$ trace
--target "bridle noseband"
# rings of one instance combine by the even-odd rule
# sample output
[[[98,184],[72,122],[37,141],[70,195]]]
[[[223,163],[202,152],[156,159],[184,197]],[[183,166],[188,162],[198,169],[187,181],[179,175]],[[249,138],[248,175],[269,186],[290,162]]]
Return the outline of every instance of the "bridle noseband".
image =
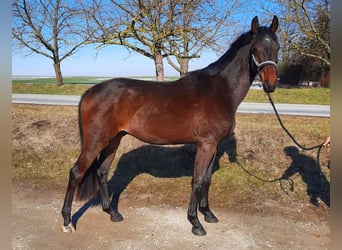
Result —
[[[262,69],[263,67],[267,65],[271,65],[275,67],[278,72],[278,66],[276,62],[268,60],[260,63],[257,61],[253,53],[251,56],[253,61],[257,67],[258,71]]]

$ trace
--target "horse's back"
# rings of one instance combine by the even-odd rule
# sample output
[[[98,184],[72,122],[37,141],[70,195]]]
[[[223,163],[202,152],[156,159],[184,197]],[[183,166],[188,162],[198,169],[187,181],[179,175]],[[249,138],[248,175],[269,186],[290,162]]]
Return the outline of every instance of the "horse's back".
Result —
[[[125,78],[114,78],[93,86],[82,95],[81,103],[86,102],[91,105],[104,106],[118,105],[120,101],[127,104],[129,103],[134,106],[138,104],[143,105],[158,105],[162,102],[165,106],[166,103],[174,105],[178,103],[179,104],[186,101],[192,102],[195,97],[196,87],[192,84],[184,83],[184,81],[164,82],[160,82],[148,81]]]

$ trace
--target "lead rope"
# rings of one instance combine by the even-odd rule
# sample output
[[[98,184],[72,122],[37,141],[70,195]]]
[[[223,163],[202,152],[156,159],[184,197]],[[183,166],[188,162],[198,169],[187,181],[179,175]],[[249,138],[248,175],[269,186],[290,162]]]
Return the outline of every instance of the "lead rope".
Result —
[[[294,188],[294,181],[289,177],[281,176],[281,177],[270,180],[264,179],[254,174],[249,171],[244,167],[243,167],[239,161],[236,162],[241,169],[249,175],[252,176],[257,179],[263,182],[271,183],[279,181],[279,184],[282,190],[288,195],[288,193],[285,189],[282,181],[288,181],[290,186],[290,190],[293,192]]]
[[[272,106],[278,120],[281,126],[288,135],[297,146],[303,150],[308,151],[318,148],[318,152],[320,152],[321,149],[324,143],[319,144],[311,147],[305,147],[298,143],[293,136],[287,129],[284,125],[279,115],[272,99],[270,93],[267,93],[269,100]],[[317,158],[319,161],[319,153]]]
[[[318,148],[317,155],[317,162],[319,165],[320,168],[320,152],[322,148],[324,143],[319,144],[311,147],[305,147],[300,144],[296,141],[294,137],[287,129],[284,125],[279,115],[269,92],[267,94],[270,102],[278,120],[280,125],[283,129],[297,146],[303,150],[308,151]],[[294,187],[294,181],[289,177],[281,176],[281,177],[270,180],[264,179],[252,173],[245,168],[238,162],[237,163],[241,169],[247,173],[247,174],[252,176],[261,181],[270,183],[278,181],[282,190],[288,195],[288,193],[285,189],[282,182],[284,180],[288,181],[290,186],[290,189],[293,193]]]
[[[321,150],[324,144],[324,142],[321,143],[317,145],[310,147],[305,147],[298,143],[293,136],[286,128],[283,123],[278,113],[272,98],[271,97],[270,93],[267,92],[268,97],[271,104],[278,120],[281,126],[291,139],[298,147],[305,151],[309,151],[317,148],[317,155],[316,160],[319,167],[321,170],[320,160],[320,156]],[[291,190],[292,192],[293,190],[293,185],[292,183]],[[292,182],[293,184],[293,180],[291,180]],[[330,168],[330,166],[327,167]],[[283,190],[286,192],[284,189]]]
[[[271,97],[270,93],[267,93],[269,100],[272,106],[278,120],[281,126],[291,139],[298,147],[305,151],[309,151],[317,148],[317,155],[316,159],[319,166],[321,169],[320,160],[320,153],[322,148],[324,144],[324,142],[321,143],[317,145],[310,147],[305,147],[298,143],[293,136],[287,129],[284,125],[277,111],[274,103]]]

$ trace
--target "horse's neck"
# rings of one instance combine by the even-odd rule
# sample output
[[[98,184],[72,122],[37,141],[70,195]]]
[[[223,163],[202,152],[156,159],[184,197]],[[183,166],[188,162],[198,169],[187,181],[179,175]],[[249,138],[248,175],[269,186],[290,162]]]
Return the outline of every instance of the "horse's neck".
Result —
[[[226,86],[227,92],[227,98],[230,98],[231,103],[236,110],[238,106],[243,100],[247,94],[251,84],[254,79],[256,75],[256,72],[251,73],[250,64],[250,55],[249,50],[250,50],[249,46],[245,46],[245,47],[240,49],[240,50],[231,62],[224,68],[220,74],[221,77],[224,78],[224,83]]]

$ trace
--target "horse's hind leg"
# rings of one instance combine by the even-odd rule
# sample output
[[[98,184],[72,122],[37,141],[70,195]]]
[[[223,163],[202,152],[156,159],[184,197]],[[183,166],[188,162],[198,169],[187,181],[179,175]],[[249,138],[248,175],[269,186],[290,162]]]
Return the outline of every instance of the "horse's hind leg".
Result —
[[[64,219],[64,223],[61,229],[63,233],[71,233],[75,232],[75,229],[71,222],[71,209],[75,191],[78,184],[77,175],[78,169],[77,171],[78,167],[75,163],[75,166],[70,170],[69,177],[68,185],[64,201],[64,204],[62,210],[62,215]]]
[[[116,153],[118,147],[121,139],[123,135],[119,135],[113,139],[108,147],[107,147],[102,151],[100,155],[100,159],[101,165],[97,171],[101,197],[102,203],[102,207],[104,211],[111,215],[111,220],[114,221],[122,221],[123,219],[122,215],[116,210],[118,209],[113,210],[111,206],[108,190],[107,183],[107,179],[109,170]]]
[[[67,189],[62,210],[62,214],[64,221],[63,227],[62,228],[62,232],[71,233],[75,231],[73,224],[72,226],[71,215],[72,203],[76,189],[82,180],[86,172],[92,165],[92,164],[96,164],[96,155],[97,155],[96,151],[88,151],[82,150],[82,151],[75,165],[70,169],[69,178]]]

